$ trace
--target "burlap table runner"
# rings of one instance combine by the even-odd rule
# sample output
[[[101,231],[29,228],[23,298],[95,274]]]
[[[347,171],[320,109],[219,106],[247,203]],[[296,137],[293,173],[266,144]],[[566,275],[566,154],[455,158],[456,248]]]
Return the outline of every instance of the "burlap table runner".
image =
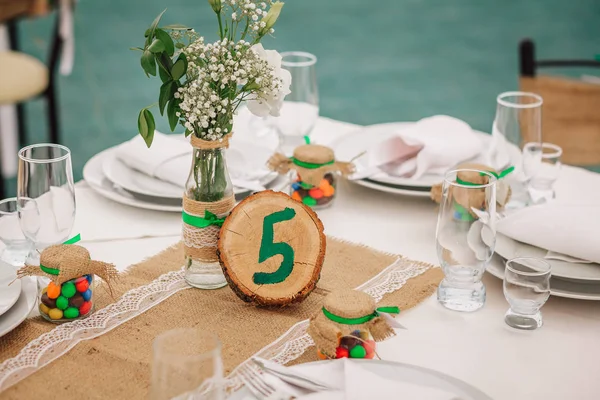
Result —
[[[399,256],[382,253],[366,247],[328,238],[325,262],[317,289],[302,303],[285,309],[260,309],[244,303],[227,287],[217,290],[181,290],[154,307],[97,338],[80,342],[70,351],[0,394],[2,399],[42,398],[46,399],[95,398],[146,398],[149,386],[152,341],[159,334],[172,328],[201,326],[216,333],[223,343],[223,360],[227,374],[262,348],[275,341],[291,327],[313,315],[321,307],[324,295],[338,288],[355,288],[372,278],[391,265],[398,262]],[[119,295],[131,289],[146,285],[164,273],[181,269],[184,259],[180,243],[149,259],[131,267],[121,278],[115,289]],[[420,267],[399,290],[393,291],[393,286],[384,290],[383,303],[397,306],[404,310],[414,306],[432,294],[442,277],[441,270],[422,263],[410,262]],[[0,339],[0,362],[16,356],[25,345],[42,334],[51,330],[55,326],[39,319],[31,319]],[[97,309],[113,302],[107,292],[97,287],[95,295]],[[317,357],[313,348],[305,352],[298,361],[314,361]]]

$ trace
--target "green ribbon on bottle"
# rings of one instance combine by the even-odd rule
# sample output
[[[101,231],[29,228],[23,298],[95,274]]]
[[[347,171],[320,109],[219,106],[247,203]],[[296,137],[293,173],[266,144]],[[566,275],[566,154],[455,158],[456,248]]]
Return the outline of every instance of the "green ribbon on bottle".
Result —
[[[320,164],[318,163],[314,163],[304,162],[299,160],[294,157],[290,157],[291,160],[294,164],[304,168],[311,169],[315,169],[319,168],[323,166],[334,164],[335,162],[336,161],[332,160],[328,162]]]
[[[370,321],[379,316],[380,316],[379,312],[390,314],[400,314],[400,308],[393,306],[388,307],[379,307],[371,314],[356,318],[345,318],[334,314],[330,312],[324,307],[321,309],[326,317],[334,322],[347,325],[358,325],[366,323]]]
[[[191,226],[199,228],[205,228],[212,225],[221,227],[226,219],[224,218],[219,218],[213,213],[205,209],[205,215],[202,217],[191,215],[183,211],[182,216],[183,222]]]
[[[40,269],[44,272],[53,275],[58,275],[60,274],[60,270],[58,269],[46,267],[40,264]],[[62,243],[65,244],[73,244],[78,242],[82,239],[81,238],[80,234],[77,234],[77,235],[70,239]]]
[[[499,173],[494,172],[496,171],[479,172],[480,176],[484,176],[488,173],[493,175],[497,180],[501,179],[509,174],[514,171],[515,167],[514,166],[510,166],[504,170]],[[481,184],[465,181],[457,177],[456,179],[456,183],[467,186],[481,186]]]

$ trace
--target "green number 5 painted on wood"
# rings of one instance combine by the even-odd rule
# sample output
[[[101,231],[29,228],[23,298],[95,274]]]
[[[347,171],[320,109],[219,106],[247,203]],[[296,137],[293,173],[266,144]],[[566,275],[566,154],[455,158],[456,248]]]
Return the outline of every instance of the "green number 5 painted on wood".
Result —
[[[295,217],[296,213],[294,209],[288,207],[283,210],[271,214],[264,217],[263,224],[263,236],[262,236],[258,262],[261,263],[274,256],[279,254],[283,256],[283,261],[277,270],[271,273],[257,272],[253,275],[253,280],[256,285],[266,284],[274,284],[282,282],[290,275],[293,269],[294,261],[294,249],[288,243],[280,242],[274,243],[274,224],[280,222],[291,220]]]

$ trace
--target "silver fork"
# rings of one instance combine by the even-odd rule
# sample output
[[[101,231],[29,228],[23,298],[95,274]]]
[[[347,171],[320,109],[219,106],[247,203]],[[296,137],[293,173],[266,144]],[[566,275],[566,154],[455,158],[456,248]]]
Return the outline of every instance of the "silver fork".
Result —
[[[242,367],[238,372],[240,379],[244,384],[257,399],[266,400],[288,400],[293,398],[292,396],[274,387],[265,380],[264,375],[252,366],[245,367]]]

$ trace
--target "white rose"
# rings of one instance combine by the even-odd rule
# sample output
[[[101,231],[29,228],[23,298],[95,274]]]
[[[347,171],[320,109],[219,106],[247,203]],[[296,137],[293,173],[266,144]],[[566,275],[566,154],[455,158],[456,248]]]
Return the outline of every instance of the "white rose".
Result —
[[[280,110],[283,104],[284,99],[287,94],[291,93],[290,88],[292,78],[290,72],[281,68],[282,57],[276,50],[265,50],[260,43],[252,46],[252,48],[260,58],[264,59],[274,70],[274,76],[278,77],[283,82],[278,92],[263,93],[261,97],[254,96],[248,100],[247,105],[248,109],[255,115],[261,117],[265,117],[269,115],[276,117],[280,116]]]

